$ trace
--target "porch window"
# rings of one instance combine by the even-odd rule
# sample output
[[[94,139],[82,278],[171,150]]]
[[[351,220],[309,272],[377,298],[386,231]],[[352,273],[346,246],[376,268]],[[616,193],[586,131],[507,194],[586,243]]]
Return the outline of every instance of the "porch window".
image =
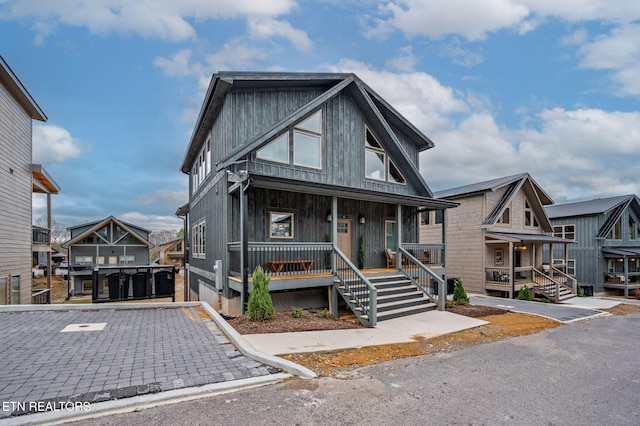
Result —
[[[385,223],[385,248],[389,248],[393,251],[395,251],[397,244],[397,232],[396,221],[386,220]]]
[[[420,225],[429,225],[430,223],[430,212],[428,211],[422,211],[420,215]]]
[[[113,266],[117,265],[118,259],[118,257],[116,256],[109,256],[108,258],[108,262],[109,266]]]
[[[119,263],[122,264],[135,264],[135,255],[120,255],[119,258]]]
[[[294,238],[294,213],[274,212],[270,212],[270,238],[285,238],[290,239]]]
[[[20,277],[21,276],[17,275],[15,276],[11,276],[11,304],[20,304]]]
[[[317,112],[278,137],[256,152],[256,158],[271,161],[318,169],[322,169],[322,110]]]
[[[93,263],[93,257],[91,256],[75,256],[75,264],[78,265],[91,266]]]
[[[623,238],[621,238],[622,226],[622,218],[619,218],[611,229],[607,235],[606,239],[611,240],[619,240]]]
[[[96,257],[96,264],[99,265],[104,265],[105,263],[105,257],[103,256],[100,256]]]
[[[399,169],[389,157],[382,146],[368,128],[365,128],[366,137],[365,138],[365,177],[371,179],[386,181],[393,183],[405,184],[406,181]]]

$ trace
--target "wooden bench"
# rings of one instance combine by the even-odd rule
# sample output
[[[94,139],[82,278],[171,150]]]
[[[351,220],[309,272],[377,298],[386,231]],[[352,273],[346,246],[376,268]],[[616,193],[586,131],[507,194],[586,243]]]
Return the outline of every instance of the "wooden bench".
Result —
[[[291,265],[299,267],[301,271],[308,272],[310,271],[313,265],[314,261],[305,259],[303,260],[278,260],[268,261],[268,266],[270,271],[275,273],[282,272],[286,265]]]

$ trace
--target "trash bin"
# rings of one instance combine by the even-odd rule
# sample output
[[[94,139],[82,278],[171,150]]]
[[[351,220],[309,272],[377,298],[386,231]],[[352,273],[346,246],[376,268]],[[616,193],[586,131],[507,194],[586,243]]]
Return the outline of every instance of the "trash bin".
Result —
[[[133,297],[136,298],[145,298],[149,296],[148,287],[148,276],[147,272],[138,272],[132,275]]]
[[[456,278],[448,278],[447,281],[447,295],[453,295],[455,288],[455,282]]]
[[[113,273],[107,276],[109,291],[109,300],[123,300],[128,298],[129,288],[129,274]]]
[[[591,285],[587,286],[581,286],[583,293],[583,294],[585,297],[589,297],[593,296],[593,286]]]
[[[159,271],[154,274],[155,290],[155,297],[164,297],[173,296],[174,294],[175,277],[172,271]]]

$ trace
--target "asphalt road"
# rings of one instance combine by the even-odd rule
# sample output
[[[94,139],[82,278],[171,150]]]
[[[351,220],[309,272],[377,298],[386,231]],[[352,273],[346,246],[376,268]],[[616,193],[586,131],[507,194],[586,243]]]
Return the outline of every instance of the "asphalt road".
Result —
[[[157,425],[328,425],[389,425],[462,424],[485,425],[640,425],[640,345],[637,338],[640,327],[640,314],[623,316],[608,316],[569,324],[542,333],[477,346],[456,352],[424,357],[409,358],[354,370],[338,378],[321,378],[310,380],[296,380],[196,401],[164,406],[87,421],[81,424],[124,425],[152,424]]]

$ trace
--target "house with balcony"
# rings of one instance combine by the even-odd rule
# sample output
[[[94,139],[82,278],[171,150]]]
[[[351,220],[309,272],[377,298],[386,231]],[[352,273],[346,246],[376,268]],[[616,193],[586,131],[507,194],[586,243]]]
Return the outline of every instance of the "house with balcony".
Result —
[[[0,58],[0,207],[0,286],[0,304],[49,303],[51,277],[48,273],[48,287],[34,296],[32,292],[32,251],[47,252],[46,258],[49,265],[51,264],[50,234],[51,222],[51,195],[59,192],[60,188],[41,165],[32,164],[32,126],[33,120],[45,122],[48,118],[1,55]],[[32,228],[32,196],[35,193],[47,194],[48,227]]]
[[[581,285],[592,286],[595,292],[602,292],[608,290],[616,290],[628,297],[630,292],[640,288],[640,200],[635,194],[546,206],[545,210],[552,223],[554,236],[575,240],[576,244],[570,246],[568,250],[569,266]],[[554,260],[563,255],[559,252],[554,251]]]
[[[377,320],[433,308],[436,301],[444,308],[444,298],[435,295],[445,276],[445,246],[442,238],[435,244],[420,244],[416,215],[421,207],[444,212],[457,203],[435,198],[419,172],[419,154],[435,144],[354,74],[314,73],[265,73],[221,72],[213,75],[180,170],[189,176],[190,189],[186,215],[188,250],[185,282],[189,282],[189,298],[204,300],[228,315],[242,314],[251,291],[251,274],[259,265],[271,274],[270,288],[276,308],[289,309],[293,306],[328,308],[336,314],[339,301],[350,308],[364,324],[375,326]]]
[[[109,297],[108,278],[108,273],[117,273],[121,281],[126,280],[127,293],[116,299],[127,299],[134,287],[129,285],[134,272],[146,272],[149,268],[149,249],[153,246],[149,241],[150,230],[131,224],[110,216],[101,220],[69,227],[70,239],[62,244],[61,247],[68,250],[69,268],[67,276],[69,281],[69,296],[84,294],[93,294],[96,301],[103,294],[107,300],[114,297]],[[101,270],[100,275],[94,280],[94,274],[95,270]]]
[[[172,265],[179,271],[183,267],[184,263],[184,238],[179,238],[164,243],[159,245],[159,263],[163,265]]]
[[[577,291],[577,282],[570,273],[566,247],[574,243],[573,239],[550,235],[553,229],[544,208],[554,202],[527,172],[515,175],[434,192],[434,196],[440,199],[458,202],[460,206],[450,211],[447,218],[437,211],[423,211],[420,216],[421,241],[430,241],[442,234],[444,228],[447,239],[447,271],[450,276],[461,278],[467,291],[484,294],[499,294],[513,299],[522,287],[527,286],[535,292],[557,301],[574,296]],[[552,262],[544,258],[545,249],[560,253]]]

